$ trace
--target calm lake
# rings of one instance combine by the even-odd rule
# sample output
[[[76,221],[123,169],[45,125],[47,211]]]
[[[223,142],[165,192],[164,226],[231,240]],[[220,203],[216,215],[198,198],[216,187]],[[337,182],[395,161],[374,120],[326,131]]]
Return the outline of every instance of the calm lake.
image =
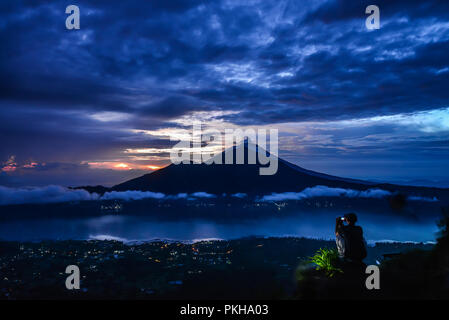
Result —
[[[126,242],[133,241],[150,241],[156,239],[184,241],[195,241],[205,239],[231,239],[252,236],[268,236],[281,237],[290,236],[327,239],[334,239],[334,231],[335,215],[315,213],[311,215],[303,214],[293,218],[276,218],[227,223],[202,220],[170,221],[164,221],[141,217],[114,215],[108,215],[100,217],[80,219],[63,219],[21,220],[0,223],[0,240],[30,241],[49,240],[57,240],[114,239]],[[381,241],[410,241],[421,242],[434,241],[438,230],[435,221],[418,222],[397,218],[388,218],[359,214],[359,225],[363,227],[365,236],[368,242]]]

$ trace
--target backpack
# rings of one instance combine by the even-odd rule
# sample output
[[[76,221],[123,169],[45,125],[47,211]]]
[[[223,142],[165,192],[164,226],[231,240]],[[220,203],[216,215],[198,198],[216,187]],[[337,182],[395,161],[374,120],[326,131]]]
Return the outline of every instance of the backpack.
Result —
[[[344,257],[350,259],[354,260],[361,261],[366,258],[367,254],[366,243],[363,237],[363,229],[359,226],[343,226],[343,235],[345,242],[345,248]]]

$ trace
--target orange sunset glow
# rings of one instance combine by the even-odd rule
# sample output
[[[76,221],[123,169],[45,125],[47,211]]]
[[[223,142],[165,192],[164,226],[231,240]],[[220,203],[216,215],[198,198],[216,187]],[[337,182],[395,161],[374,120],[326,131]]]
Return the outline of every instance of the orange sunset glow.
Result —
[[[161,168],[160,166],[154,165],[146,165],[130,163],[120,162],[87,162],[88,166],[94,169],[100,169],[121,170],[157,170]]]

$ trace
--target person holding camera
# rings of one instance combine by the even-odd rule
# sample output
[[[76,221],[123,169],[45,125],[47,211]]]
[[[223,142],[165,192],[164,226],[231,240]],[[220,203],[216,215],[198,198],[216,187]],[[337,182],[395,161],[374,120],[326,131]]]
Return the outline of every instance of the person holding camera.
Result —
[[[356,226],[357,219],[357,215],[354,213],[348,213],[341,217],[336,218],[336,225],[335,229],[337,249],[339,254],[340,258],[348,262],[358,262],[362,263],[367,255],[366,242],[363,236],[363,230],[360,226]]]

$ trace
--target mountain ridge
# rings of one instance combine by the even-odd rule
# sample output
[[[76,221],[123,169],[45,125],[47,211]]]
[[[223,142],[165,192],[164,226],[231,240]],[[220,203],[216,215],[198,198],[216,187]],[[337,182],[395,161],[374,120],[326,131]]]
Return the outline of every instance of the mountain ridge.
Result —
[[[278,171],[273,175],[260,175],[259,170],[262,166],[257,159],[256,164],[248,164],[247,157],[248,145],[244,144],[245,159],[243,164],[208,164],[204,163],[172,164],[158,170],[113,186],[108,191],[126,191],[130,190],[160,192],[167,194],[206,192],[214,194],[220,194],[245,193],[249,195],[261,195],[286,192],[298,192],[310,187],[319,186],[325,186],[333,188],[351,189],[361,191],[377,188],[393,192],[430,197],[443,197],[449,200],[449,189],[429,187],[422,187],[398,185],[387,183],[379,183],[335,176],[306,169],[278,157]],[[217,155],[224,161],[226,153],[232,152],[234,163],[236,155],[236,145]],[[266,152],[266,155],[275,157],[256,145],[256,152]]]

